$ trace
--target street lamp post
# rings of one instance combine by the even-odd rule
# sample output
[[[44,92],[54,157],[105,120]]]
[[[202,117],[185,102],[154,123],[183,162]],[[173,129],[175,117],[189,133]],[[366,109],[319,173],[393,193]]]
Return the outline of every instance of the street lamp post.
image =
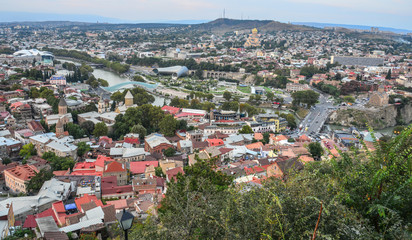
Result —
[[[134,216],[129,212],[124,209],[122,210],[124,211],[117,214],[116,213],[116,217],[119,222],[121,227],[124,231],[125,236],[125,240],[128,240],[128,231],[131,227],[134,219]]]

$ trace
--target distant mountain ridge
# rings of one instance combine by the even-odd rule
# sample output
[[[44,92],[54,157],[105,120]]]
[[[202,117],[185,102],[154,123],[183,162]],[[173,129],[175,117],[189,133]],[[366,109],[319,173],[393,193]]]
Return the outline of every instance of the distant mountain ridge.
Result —
[[[248,30],[255,28],[262,32],[266,32],[286,30],[298,30],[302,31],[315,29],[312,27],[289,24],[279,22],[270,20],[243,20],[223,18],[220,18],[213,21],[207,23],[199,24],[193,26],[195,29],[200,30],[216,32],[220,33],[225,32],[235,31]]]
[[[373,27],[377,28],[381,31],[387,31],[400,34],[408,33],[412,33],[412,30],[405,29],[401,29],[386,27],[373,26],[359,25],[341,24],[327,23],[307,22],[292,22],[292,24],[309,26],[318,28],[331,27],[340,27],[349,29],[353,29],[370,30],[372,26]]]

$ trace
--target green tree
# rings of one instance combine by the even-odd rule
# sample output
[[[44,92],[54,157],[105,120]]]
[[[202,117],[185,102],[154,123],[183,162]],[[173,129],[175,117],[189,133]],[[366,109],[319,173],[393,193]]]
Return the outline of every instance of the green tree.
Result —
[[[36,192],[40,190],[44,183],[44,182],[49,180],[54,176],[52,171],[50,170],[41,169],[40,171],[33,176],[27,184],[26,188],[27,192]]]
[[[81,157],[82,156],[87,152],[90,151],[91,148],[90,147],[86,142],[79,142],[77,145],[78,149],[77,150],[77,155]]]
[[[317,103],[319,96],[319,94],[311,90],[308,90],[304,91],[299,91],[292,93],[292,97],[293,99],[292,104],[295,106],[297,106],[301,104],[306,104],[307,108],[309,108]]]
[[[252,129],[249,125],[244,125],[240,131],[239,129],[239,133],[242,134],[250,134],[254,133]]]
[[[3,165],[7,165],[11,163],[12,162],[10,158],[9,157],[5,157],[3,158],[2,159],[2,163]]]
[[[139,137],[143,139],[146,136],[147,132],[145,128],[140,124],[138,124],[134,125],[131,129],[131,132],[134,133],[139,134]]]
[[[94,128],[93,134],[95,137],[106,136],[107,136],[108,132],[108,128],[104,122],[100,122],[95,125],[95,130]]]
[[[263,132],[263,141],[266,145],[267,144],[270,142],[270,133],[269,132],[265,132],[264,134]]]
[[[142,76],[138,75],[137,75],[133,77],[133,80],[139,82],[145,82],[145,81]]]
[[[160,167],[155,167],[155,175],[159,177],[165,178],[166,177],[164,173],[163,172],[162,168]]]
[[[189,101],[185,99],[181,99],[177,97],[176,97],[172,99],[169,105],[172,106],[182,108],[187,108],[191,105],[189,105]]]
[[[119,91],[118,91],[114,93],[113,93],[110,98],[111,98],[111,100],[118,102],[124,102],[124,98],[123,94]]]
[[[323,154],[324,151],[320,143],[318,142],[311,142],[308,146],[309,152],[311,153],[312,157],[316,158],[314,159],[319,159]]]
[[[391,70],[390,68],[389,70],[385,78],[385,79],[390,80],[392,78],[391,73],[392,75]]]
[[[50,166],[51,164],[52,171],[66,170],[70,168],[71,169],[74,167],[75,161],[72,159],[68,157],[60,157],[55,155],[55,153],[51,152],[45,152],[42,157],[44,159],[49,162]]]
[[[84,122],[80,125],[82,129],[84,129],[88,135],[91,135],[93,133],[95,125],[92,121],[88,120]]]
[[[397,135],[401,134],[404,129],[406,129],[406,127],[404,126],[396,126],[395,128],[394,126],[393,132],[396,136]]]
[[[67,132],[76,139],[82,138],[87,135],[87,131],[85,130],[80,126],[76,124],[68,122],[64,127]]]
[[[177,129],[177,125],[178,123],[176,119],[171,115],[166,115],[159,123],[160,132],[166,136],[170,136],[168,137],[174,136]]]
[[[355,98],[352,96],[344,96],[343,98],[345,102],[354,103],[355,102]]]
[[[273,92],[269,91],[266,93],[267,100],[269,101],[273,101],[274,96],[275,96]]]
[[[19,155],[25,159],[27,159],[37,154],[37,152],[34,145],[31,143],[24,145],[21,149],[19,153]]]
[[[221,105],[221,109],[224,110],[233,111],[237,111],[239,107],[239,103],[236,101],[232,101],[228,102],[225,102]]]
[[[232,94],[230,92],[226,91],[223,93],[223,98],[227,101],[228,101],[232,98]]]
[[[199,79],[203,79],[203,71],[199,69],[195,71],[195,76]]]
[[[169,157],[170,157],[174,156],[176,152],[174,148],[170,147],[168,148],[163,152],[164,156]]]

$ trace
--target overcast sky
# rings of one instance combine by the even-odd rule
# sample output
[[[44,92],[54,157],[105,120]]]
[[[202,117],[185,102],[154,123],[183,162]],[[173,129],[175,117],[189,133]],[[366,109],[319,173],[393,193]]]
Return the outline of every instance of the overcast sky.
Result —
[[[262,19],[297,22],[316,22],[379,26],[412,29],[412,0],[246,0],[118,0],[0,0],[1,11],[18,12],[64,14],[79,14],[94,15],[131,21],[188,20],[212,20],[222,16],[223,9],[226,9],[226,17],[240,19],[243,14],[243,19]]]

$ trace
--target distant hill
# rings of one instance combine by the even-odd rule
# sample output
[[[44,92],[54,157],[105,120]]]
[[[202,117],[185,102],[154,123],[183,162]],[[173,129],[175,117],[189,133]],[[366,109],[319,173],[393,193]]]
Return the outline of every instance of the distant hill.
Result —
[[[64,21],[35,21],[13,22],[0,22],[0,25],[16,26],[17,25],[27,25],[33,27],[52,27],[67,28],[69,29],[75,27],[81,30],[109,30],[135,28],[154,28],[177,27],[183,27],[191,25],[193,30],[208,31],[215,33],[223,33],[237,31],[249,31],[254,28],[257,28],[261,32],[271,32],[285,30],[294,30],[299,31],[312,30],[317,29],[312,27],[289,24],[268,20],[240,20],[221,18],[204,23],[196,23],[196,21],[187,20],[175,21],[170,21],[162,23],[107,23]],[[204,22],[204,20],[199,20],[199,22]]]
[[[6,26],[13,27],[19,25],[29,26],[32,28],[42,28],[47,27],[51,28],[72,29],[76,28],[76,29],[85,31],[90,30],[117,30],[135,28],[143,28],[147,29],[154,28],[180,27],[188,26],[186,24],[164,23],[120,23],[116,24],[112,23],[96,23],[84,22],[62,21],[46,21],[42,22],[38,21],[34,22],[35,21],[28,21],[24,22],[0,22],[0,26]]]
[[[412,30],[383,27],[372,26],[356,25],[342,24],[326,23],[306,22],[293,22],[292,24],[309,26],[318,28],[331,27],[340,27],[350,29],[354,29],[369,30],[372,28],[370,27],[375,27],[379,28],[380,31],[386,31],[400,34],[411,33],[412,33]]]
[[[268,32],[286,30],[295,30],[300,31],[311,30],[315,29],[311,27],[283,23],[275,21],[269,20],[241,20],[222,18],[220,18],[213,21],[206,23],[194,25],[193,27],[198,30],[209,31],[220,33],[235,31],[249,30],[255,28],[256,28],[261,32]]]

